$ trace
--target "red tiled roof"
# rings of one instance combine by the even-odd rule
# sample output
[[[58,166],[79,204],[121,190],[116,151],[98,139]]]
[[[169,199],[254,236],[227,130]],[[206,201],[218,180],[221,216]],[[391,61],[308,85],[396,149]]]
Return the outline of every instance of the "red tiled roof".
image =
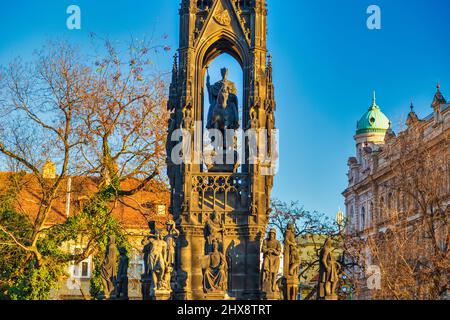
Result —
[[[148,229],[148,220],[154,220],[162,223],[168,219],[168,215],[162,216],[157,216],[157,205],[165,205],[168,209],[170,200],[170,193],[164,184],[154,181],[148,187],[132,196],[125,197],[115,204],[111,204],[112,211],[112,215],[121,222],[125,229]],[[47,226],[63,223],[67,218],[67,212],[71,216],[77,213],[80,209],[98,189],[97,186],[98,179],[94,177],[71,177],[70,208],[67,210],[68,191],[68,183],[69,179],[65,179],[62,184],[56,200],[46,221]],[[20,180],[20,184],[23,185],[16,204],[16,210],[24,214],[29,217],[32,222],[35,219],[39,208],[41,196],[41,189],[34,175],[27,174]],[[0,190],[8,188],[9,182],[12,173],[0,172]],[[123,190],[130,190],[139,185],[140,181],[131,179],[123,182],[121,186]]]

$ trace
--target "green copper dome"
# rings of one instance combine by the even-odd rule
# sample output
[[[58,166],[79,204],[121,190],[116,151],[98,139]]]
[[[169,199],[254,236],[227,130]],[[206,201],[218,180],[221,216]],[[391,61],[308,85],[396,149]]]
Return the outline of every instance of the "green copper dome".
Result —
[[[386,116],[381,110],[380,108],[376,103],[376,97],[374,92],[374,96],[372,105],[366,113],[362,117],[357,124],[357,130],[356,134],[373,133],[385,133],[389,129],[391,125],[390,120]]]

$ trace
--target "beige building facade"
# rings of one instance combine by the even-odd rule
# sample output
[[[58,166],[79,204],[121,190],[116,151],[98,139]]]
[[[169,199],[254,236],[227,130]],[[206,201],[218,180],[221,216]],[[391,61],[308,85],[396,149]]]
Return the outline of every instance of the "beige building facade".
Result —
[[[362,243],[370,237],[388,232],[393,226],[392,217],[388,212],[395,212],[397,219],[394,224],[403,224],[409,233],[419,232],[417,228],[418,224],[423,218],[423,213],[413,199],[406,196],[408,190],[402,189],[407,179],[415,177],[419,180],[426,175],[418,172],[410,172],[398,170],[401,160],[406,163],[401,145],[405,141],[410,141],[410,145],[406,147],[411,153],[420,154],[429,154],[431,158],[440,159],[446,162],[441,176],[442,186],[439,191],[440,207],[446,217],[450,216],[450,160],[449,156],[450,126],[450,105],[444,97],[439,84],[431,105],[432,113],[421,120],[415,112],[412,104],[404,129],[397,136],[392,130],[392,124],[377,105],[375,95],[372,105],[357,124],[357,131],[354,138],[356,143],[356,155],[350,158],[348,162],[348,187],[343,193],[345,200],[347,222],[346,229],[347,238],[360,239]],[[439,238],[442,246],[448,245],[448,223],[442,222],[442,234]],[[365,270],[372,264],[376,265],[377,261],[370,253],[374,251],[368,248],[364,258]],[[363,287],[356,298],[365,299],[371,298],[372,293],[362,281]],[[357,276],[362,279],[366,279],[367,275],[363,273]],[[411,138],[413,134],[417,134],[418,139]],[[415,168],[421,168],[419,163]],[[415,204],[411,210],[411,203]],[[413,183],[410,188],[415,188]]]

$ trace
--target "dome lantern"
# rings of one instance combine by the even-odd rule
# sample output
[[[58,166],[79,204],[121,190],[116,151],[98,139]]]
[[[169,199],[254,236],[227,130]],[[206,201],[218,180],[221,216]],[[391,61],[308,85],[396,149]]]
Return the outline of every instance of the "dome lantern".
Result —
[[[356,134],[358,135],[362,134],[375,133],[380,133],[385,134],[388,129],[389,129],[390,125],[390,121],[382,111],[376,102],[376,93],[374,92],[372,104],[368,110],[357,123],[357,130]]]

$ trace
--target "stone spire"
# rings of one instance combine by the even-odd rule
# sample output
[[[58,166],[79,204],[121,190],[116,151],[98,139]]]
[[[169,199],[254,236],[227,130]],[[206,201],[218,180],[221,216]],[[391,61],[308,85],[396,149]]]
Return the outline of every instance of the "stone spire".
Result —
[[[171,83],[169,89],[168,111],[172,111],[177,108],[178,102],[178,56],[176,53],[173,58],[172,75]]]
[[[441,105],[448,103],[442,94],[440,90],[441,87],[439,82],[437,85],[437,91],[434,97],[432,104],[433,109],[435,109]]]
[[[417,115],[414,110],[414,105],[412,100],[411,99],[410,110],[406,123],[407,126],[410,127],[414,124],[420,121]]]
[[[345,219],[343,211],[339,208],[336,214],[335,220],[338,226],[342,229],[344,227],[345,223]]]
[[[267,97],[275,110],[275,97],[273,81],[273,74],[272,57],[270,53],[267,57],[266,75],[267,87]]]

